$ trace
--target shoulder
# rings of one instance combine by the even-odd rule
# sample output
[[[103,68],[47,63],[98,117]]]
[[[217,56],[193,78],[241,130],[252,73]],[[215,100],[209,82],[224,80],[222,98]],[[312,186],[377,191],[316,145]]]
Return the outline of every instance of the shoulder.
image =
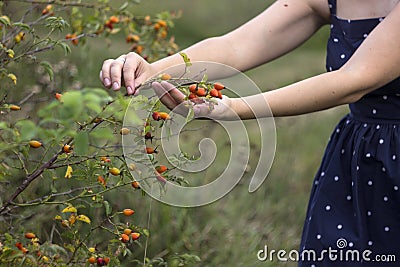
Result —
[[[306,3],[313,11],[317,15],[326,23],[330,23],[330,12],[328,0],[305,0]]]

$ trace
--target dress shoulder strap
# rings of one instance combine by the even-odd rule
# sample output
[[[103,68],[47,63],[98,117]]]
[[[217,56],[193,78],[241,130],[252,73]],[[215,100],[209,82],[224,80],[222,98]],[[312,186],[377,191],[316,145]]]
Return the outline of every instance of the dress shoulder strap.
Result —
[[[334,15],[336,15],[336,9],[337,5],[336,0],[328,0],[328,2],[331,14]]]

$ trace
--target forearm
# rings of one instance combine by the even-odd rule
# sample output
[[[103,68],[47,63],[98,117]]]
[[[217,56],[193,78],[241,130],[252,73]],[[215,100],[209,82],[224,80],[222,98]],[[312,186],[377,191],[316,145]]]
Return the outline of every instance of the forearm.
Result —
[[[224,64],[230,66],[236,65],[235,54],[236,52],[233,47],[228,45],[226,41],[224,36],[214,37],[208,38],[192,45],[184,49],[180,52],[187,54],[191,62],[202,61],[214,62]],[[159,71],[165,70],[172,66],[184,63],[183,59],[179,53],[175,54],[152,63],[152,66]]]
[[[358,78],[346,71],[338,70],[338,71],[326,73],[292,84],[282,88],[266,92],[259,95],[233,99],[231,104],[234,111],[243,119],[253,119],[255,115],[264,117],[269,116],[277,117],[299,115],[314,112],[357,101],[360,98],[366,93],[375,89],[371,86],[362,84],[362,80]]]
[[[183,50],[189,57],[193,61],[208,61],[215,62],[227,65],[241,71],[245,71],[262,64],[267,63],[287,53],[300,45],[305,41],[327,21],[314,12],[308,1],[286,0],[284,1],[277,1],[263,12],[251,20],[234,30],[223,35],[206,39]],[[167,68],[183,62],[178,53],[151,64],[160,71]]]

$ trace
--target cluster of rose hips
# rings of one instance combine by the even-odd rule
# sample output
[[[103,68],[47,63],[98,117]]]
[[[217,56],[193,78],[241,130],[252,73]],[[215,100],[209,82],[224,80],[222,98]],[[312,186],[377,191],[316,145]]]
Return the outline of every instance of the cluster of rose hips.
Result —
[[[103,257],[95,254],[97,249],[93,247],[88,248],[89,252],[94,254],[95,255],[93,255],[88,258],[88,262],[92,264],[96,264],[99,266],[105,266],[109,264],[110,258],[108,257]],[[122,234],[120,234],[119,240],[123,243],[127,243],[131,240],[134,241],[138,239],[141,235],[140,233],[132,231],[133,230],[129,228],[125,228]],[[134,210],[128,208],[120,212],[126,216],[130,216],[134,214],[135,212]]]
[[[166,38],[168,34],[167,25],[166,21],[162,20],[158,20],[153,26],[154,30],[159,33],[159,37],[164,39],[165,38]]]
[[[144,21],[145,25],[149,26],[153,25],[153,29],[157,34],[158,38],[164,39],[167,37],[168,33],[168,26],[166,21],[164,20],[159,19],[158,21],[153,24],[152,20],[151,20],[150,16],[145,16]],[[139,44],[140,38],[140,36],[136,34],[132,33],[128,33],[128,34],[125,39],[127,43],[133,43],[133,44],[130,49],[130,51],[134,51],[138,54],[142,54],[144,49],[143,45]],[[146,56],[143,57],[146,59]]]
[[[103,25],[107,28],[111,30],[114,28],[114,24],[116,24],[120,22],[120,19],[118,17],[114,16],[110,16],[108,20],[106,20],[105,24]]]
[[[188,86],[189,94],[187,98],[191,100],[196,99],[200,97],[212,97],[222,99],[222,93],[221,91],[226,87],[222,84],[217,82],[212,84],[204,84],[202,85],[198,83],[195,83]]]
[[[39,249],[40,245],[39,240],[35,234],[31,232],[26,232],[24,236],[26,239],[30,240],[31,244],[37,249],[36,254],[39,259],[45,262],[47,262],[50,260],[47,256],[43,255]],[[24,246],[22,242],[16,242],[15,245],[23,254],[27,254],[31,251]]]
[[[196,102],[196,100],[194,99],[203,98],[217,98],[222,99],[222,90],[226,88],[222,83],[218,82],[213,83],[205,82],[191,82],[188,84],[183,85],[176,87],[179,89],[186,95],[189,100],[195,100],[192,102]],[[159,80],[160,79],[164,81],[172,80],[172,76],[168,73],[164,73],[159,76]]]
[[[93,264],[97,264],[99,266],[104,266],[108,265],[108,264],[110,260],[110,258],[108,257],[101,257],[91,256],[88,260],[89,263]]]
[[[67,40],[71,40],[71,43],[74,45],[78,45],[79,41],[77,37],[77,34],[75,33],[70,33],[66,35],[65,38]]]

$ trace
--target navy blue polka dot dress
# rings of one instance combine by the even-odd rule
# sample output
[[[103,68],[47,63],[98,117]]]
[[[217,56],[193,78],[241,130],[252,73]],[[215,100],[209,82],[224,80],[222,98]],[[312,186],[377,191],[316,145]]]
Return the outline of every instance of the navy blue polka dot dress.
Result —
[[[358,101],[349,105],[350,113],[341,120],[332,134],[320,167],[316,175],[310,198],[299,254],[301,267],[341,266],[400,266],[400,77],[388,84],[366,95]],[[328,0],[331,11],[331,32],[327,48],[327,71],[339,69],[350,57],[368,35],[384,18],[353,20],[344,20],[336,17],[336,0]]]

